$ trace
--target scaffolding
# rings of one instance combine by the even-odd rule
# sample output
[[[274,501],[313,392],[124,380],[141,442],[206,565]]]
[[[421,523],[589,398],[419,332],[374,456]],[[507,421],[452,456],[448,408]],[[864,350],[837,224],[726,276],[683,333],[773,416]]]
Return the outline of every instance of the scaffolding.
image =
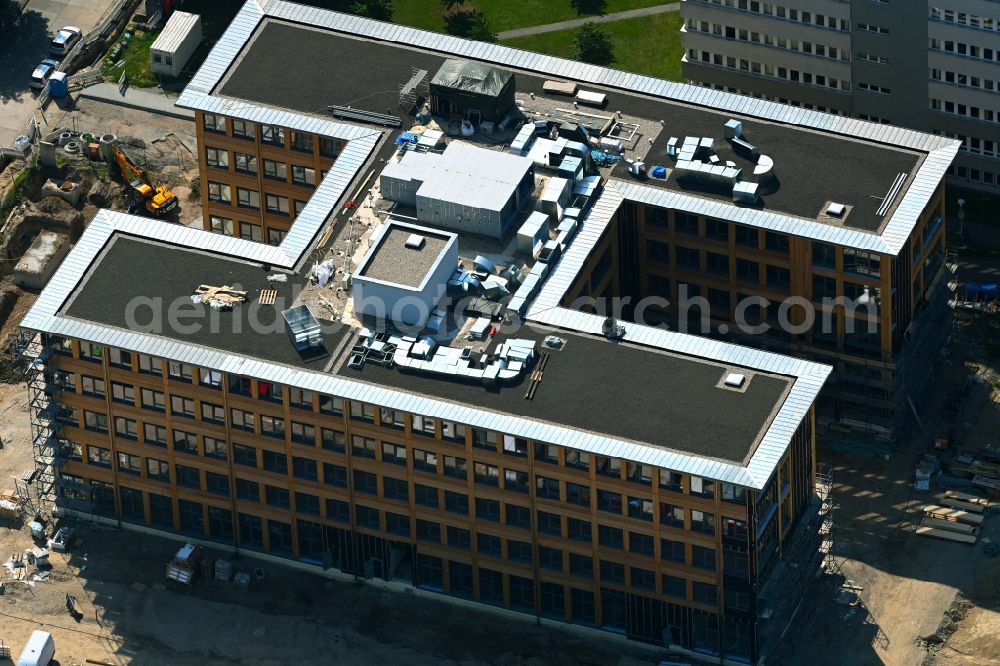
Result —
[[[429,95],[429,83],[427,79],[428,71],[424,69],[419,69],[415,67],[411,67],[411,76],[407,83],[401,85],[399,91],[399,106],[405,112],[416,107],[418,100],[421,99],[426,100]]]
[[[70,448],[69,443],[59,439],[60,418],[63,413],[54,397],[59,385],[47,363],[54,350],[44,334],[28,331],[21,331],[16,342],[17,358],[22,365],[27,386],[31,437],[35,469],[20,478],[22,482],[19,491],[28,508],[36,514],[50,511],[55,501],[59,479],[59,471],[65,462]]]
[[[814,498],[790,535],[785,539],[782,556],[760,591],[758,598],[758,628],[757,641],[759,657],[762,661],[776,650],[803,604],[811,581],[826,570],[832,557],[833,533],[832,488],[832,470],[830,466],[821,464],[817,468]]]

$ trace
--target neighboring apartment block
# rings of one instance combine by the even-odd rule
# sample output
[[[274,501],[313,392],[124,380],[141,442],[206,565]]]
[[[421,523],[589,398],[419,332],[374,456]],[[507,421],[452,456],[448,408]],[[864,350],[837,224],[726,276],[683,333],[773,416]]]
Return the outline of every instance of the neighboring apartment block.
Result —
[[[794,0],[771,2],[752,0],[682,0],[683,77],[693,83],[818,110],[917,129],[960,140],[963,148],[948,174],[954,184],[995,193],[1000,191],[1000,51],[1000,4],[991,0],[937,0],[902,2],[863,0]]]
[[[160,530],[263,556],[274,556],[621,634],[711,659],[756,663],[775,649],[819,563],[822,515],[815,452],[821,390],[838,406],[824,421],[892,435],[904,397],[900,359],[932,343],[927,318],[944,270],[943,177],[958,147],[954,141],[271,0],[248,1],[177,103],[196,111],[208,232],[105,211],[98,214],[22,323],[40,491],[55,493],[60,510]],[[622,165],[601,169],[568,233],[560,231],[549,262],[463,232],[459,216],[421,238],[409,209],[387,213],[372,247],[355,271],[388,294],[423,284],[440,266],[486,244],[532,288],[501,301],[494,334],[479,344],[457,336],[416,360],[417,339],[327,321],[306,349],[282,325],[283,309],[300,303],[319,239],[341,228],[349,197],[366,198],[380,171],[409,148],[386,118],[411,83],[458,57],[513,72],[518,103],[532,119],[573,104],[544,90],[547,77],[604,93],[632,136],[624,156],[671,166],[665,178],[632,178]],[[751,347],[645,324],[681,317],[682,287],[705,298],[713,336],[736,318],[745,295],[767,297],[776,309],[760,306],[748,318],[778,324],[784,299],[840,295],[876,304],[863,314],[829,305],[833,328],[739,337]],[[711,174],[752,173],[761,186],[754,204],[734,204],[734,189],[703,186],[697,159],[668,157],[686,136],[694,136]],[[199,284],[244,289],[248,301],[220,311],[190,301]],[[286,217],[240,203],[239,189],[306,202]],[[599,299],[663,296],[644,314],[629,308],[609,320]],[[568,131],[599,133],[613,111],[595,109],[576,116]],[[339,121],[317,111],[335,104],[379,122]],[[265,160],[287,164],[284,182],[264,177]],[[291,169],[312,164],[317,182],[297,183]],[[547,150],[526,177],[549,178]],[[860,316],[875,332],[854,335],[846,323]],[[229,202],[213,201],[212,183],[229,188]],[[302,52],[313,54],[317,69],[294,67]],[[741,132],[723,140],[735,121]]]

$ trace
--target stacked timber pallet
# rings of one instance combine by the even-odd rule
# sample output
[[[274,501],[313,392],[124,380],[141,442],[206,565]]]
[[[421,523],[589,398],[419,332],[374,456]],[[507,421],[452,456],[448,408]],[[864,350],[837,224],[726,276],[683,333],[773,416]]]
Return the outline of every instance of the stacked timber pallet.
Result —
[[[921,523],[916,530],[917,534],[925,536],[972,544],[976,543],[984,517],[983,514],[989,503],[988,499],[970,494],[949,490],[938,506],[932,504],[924,506],[924,515]]]
[[[971,483],[988,496],[994,498],[1000,498],[1000,448],[995,445],[989,445],[982,448],[974,455],[966,453],[958,456],[955,463],[951,466],[952,472],[971,479]]]

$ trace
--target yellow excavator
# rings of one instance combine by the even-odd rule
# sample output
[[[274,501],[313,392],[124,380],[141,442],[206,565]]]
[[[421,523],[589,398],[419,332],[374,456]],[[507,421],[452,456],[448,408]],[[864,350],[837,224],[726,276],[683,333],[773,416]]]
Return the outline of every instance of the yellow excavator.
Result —
[[[178,200],[175,194],[164,185],[153,186],[146,170],[138,166],[124,151],[119,145],[112,145],[111,150],[123,178],[130,186],[133,193],[133,199],[137,205],[143,205],[147,212],[157,217],[163,217],[178,207]]]

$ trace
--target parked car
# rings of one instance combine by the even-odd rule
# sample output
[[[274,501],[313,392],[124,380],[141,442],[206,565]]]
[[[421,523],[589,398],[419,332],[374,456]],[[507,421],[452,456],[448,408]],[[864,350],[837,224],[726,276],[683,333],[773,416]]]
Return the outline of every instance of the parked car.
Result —
[[[82,37],[82,30],[74,26],[66,26],[59,30],[55,35],[49,46],[49,53],[56,57],[65,57],[74,46],[79,42]]]
[[[29,80],[29,85],[33,88],[39,90],[43,89],[48,81],[59,65],[58,61],[51,59],[45,59],[34,70]]]

